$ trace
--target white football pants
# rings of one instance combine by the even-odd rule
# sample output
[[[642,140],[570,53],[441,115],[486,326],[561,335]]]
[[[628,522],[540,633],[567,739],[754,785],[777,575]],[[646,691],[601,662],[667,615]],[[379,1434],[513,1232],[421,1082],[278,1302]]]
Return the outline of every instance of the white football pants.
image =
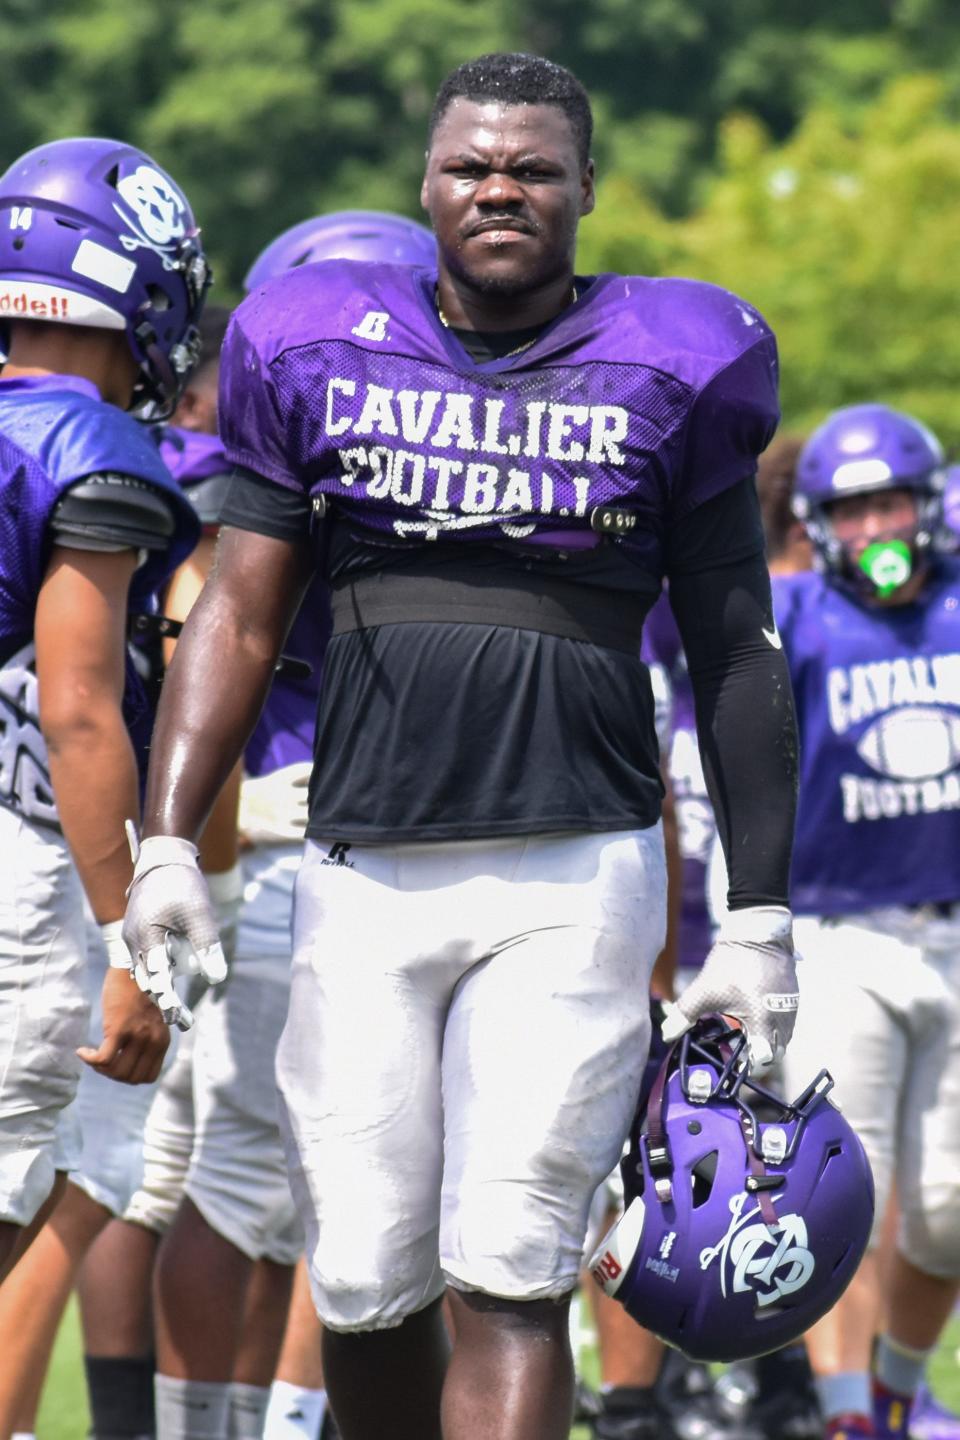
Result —
[[[445,1285],[523,1300],[562,1297],[576,1285],[590,1200],[618,1157],[634,1112],[649,1041],[649,977],[664,938],[666,880],[661,827],[643,831],[381,846],[308,843],[296,888],[294,964],[290,1009],[277,1058],[292,1187],[304,1222],[314,1298],[323,1323],[336,1330],[362,1330],[392,1327],[439,1296]]]
[[[877,1201],[873,1243],[877,1241],[894,1180],[901,1212],[899,1246],[908,1260],[923,1272],[948,1279],[960,1277],[960,918],[936,919],[923,911],[893,908],[836,921],[798,918],[794,925],[801,996],[796,1030],[783,1062],[788,1096],[793,1099],[824,1065],[836,1079],[835,1097],[864,1144],[874,1175]]]

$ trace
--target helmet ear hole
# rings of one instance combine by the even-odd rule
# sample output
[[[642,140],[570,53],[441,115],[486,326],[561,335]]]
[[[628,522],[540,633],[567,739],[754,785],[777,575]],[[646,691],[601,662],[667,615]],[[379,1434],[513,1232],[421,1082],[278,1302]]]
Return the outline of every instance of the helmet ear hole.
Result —
[[[716,1176],[718,1160],[718,1151],[714,1150],[701,1158],[693,1168],[691,1172],[692,1196],[692,1205],[694,1209],[698,1209],[709,1201]]]
[[[832,1160],[842,1155],[842,1145],[834,1143],[828,1146],[825,1152],[822,1164],[817,1178],[819,1184]]]
[[[149,284],[146,288],[153,309],[158,312],[163,312],[171,308],[173,303],[165,290],[160,286],[156,284]]]

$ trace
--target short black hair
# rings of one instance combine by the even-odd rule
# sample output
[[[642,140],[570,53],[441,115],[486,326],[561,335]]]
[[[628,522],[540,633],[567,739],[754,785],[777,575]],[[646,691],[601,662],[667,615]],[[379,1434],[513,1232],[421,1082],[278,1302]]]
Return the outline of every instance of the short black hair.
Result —
[[[756,482],[768,555],[771,560],[778,558],[786,550],[792,527],[798,523],[792,508],[797,462],[806,441],[797,435],[784,434],[777,437],[759,458]]]
[[[200,352],[198,361],[192,377],[194,381],[210,366],[219,362],[220,353],[232,311],[228,306],[206,304],[202,312],[198,327],[200,335]]]
[[[564,112],[572,129],[581,165],[586,166],[590,156],[593,120],[589,99],[582,85],[569,70],[543,57],[524,53],[497,52],[485,55],[464,63],[449,74],[439,88],[431,111],[428,128],[428,147],[432,140],[436,127],[453,101],[460,98],[476,102],[497,101],[505,105],[554,105]]]

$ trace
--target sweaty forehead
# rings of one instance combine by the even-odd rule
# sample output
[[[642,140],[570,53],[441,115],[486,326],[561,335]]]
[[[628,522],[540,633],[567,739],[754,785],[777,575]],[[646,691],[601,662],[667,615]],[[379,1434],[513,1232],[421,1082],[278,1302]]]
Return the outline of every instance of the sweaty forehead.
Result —
[[[548,104],[504,104],[494,100],[475,101],[457,97],[450,103],[435,128],[430,147],[430,159],[437,159],[467,151],[489,156],[524,153],[534,151],[561,159],[576,158],[576,142],[569,120],[559,106]]]

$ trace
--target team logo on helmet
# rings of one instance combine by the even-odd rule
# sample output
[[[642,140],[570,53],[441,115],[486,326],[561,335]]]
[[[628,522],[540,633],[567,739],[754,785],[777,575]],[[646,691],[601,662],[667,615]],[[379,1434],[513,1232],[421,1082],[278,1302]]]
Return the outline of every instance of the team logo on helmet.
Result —
[[[121,244],[128,250],[149,248],[159,255],[167,269],[175,268],[175,255],[178,243],[186,234],[185,217],[187,209],[184,199],[161,172],[149,165],[141,164],[136,170],[118,181],[117,190],[132,215],[115,203],[113,208],[133,234],[120,236]]]
[[[754,1290],[758,1310],[762,1309],[803,1288],[812,1277],[815,1267],[814,1257],[809,1249],[806,1225],[800,1216],[791,1214],[779,1217],[777,1226],[769,1226],[761,1220],[749,1224],[761,1212],[758,1205],[743,1215],[749,1196],[742,1192],[730,1199],[731,1221],[726,1234],[716,1246],[704,1248],[700,1255],[700,1268],[705,1271],[719,1257],[721,1290],[726,1299],[728,1293],[727,1280],[730,1272],[730,1289],[734,1294]]]

